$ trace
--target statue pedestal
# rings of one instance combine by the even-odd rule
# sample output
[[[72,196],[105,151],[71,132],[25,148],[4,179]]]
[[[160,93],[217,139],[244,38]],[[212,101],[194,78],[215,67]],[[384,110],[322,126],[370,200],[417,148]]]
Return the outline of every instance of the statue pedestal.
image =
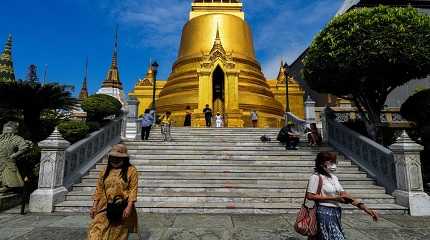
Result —
[[[34,192],[31,194],[30,209],[31,212],[42,213],[48,213],[53,212],[54,208],[54,204],[64,201],[66,193],[68,192],[66,188],[62,186],[61,187],[53,189],[38,189]]]
[[[0,195],[0,211],[6,210],[14,207],[18,205],[22,202],[22,198],[18,194],[12,193],[5,193],[1,194]]]

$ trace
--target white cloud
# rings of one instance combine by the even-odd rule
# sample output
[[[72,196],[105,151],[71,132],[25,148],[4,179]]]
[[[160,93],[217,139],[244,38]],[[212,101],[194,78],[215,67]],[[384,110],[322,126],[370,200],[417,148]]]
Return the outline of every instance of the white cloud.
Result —
[[[273,78],[277,76],[281,59],[286,60],[290,63],[296,59],[309,44],[316,32],[334,15],[341,4],[342,0],[243,0],[245,7],[246,18],[253,30],[254,40],[257,54],[267,78]],[[163,66],[171,65],[178,49],[182,27],[187,22],[192,0],[96,0],[101,8],[106,9],[116,21],[120,23],[121,29],[130,33],[126,42],[128,47],[143,48],[153,53],[157,54]]]

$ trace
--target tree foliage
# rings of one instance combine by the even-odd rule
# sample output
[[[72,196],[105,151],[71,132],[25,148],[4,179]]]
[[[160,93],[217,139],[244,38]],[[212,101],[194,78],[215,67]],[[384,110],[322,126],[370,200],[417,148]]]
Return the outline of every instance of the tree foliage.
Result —
[[[77,101],[71,94],[67,86],[54,83],[51,83],[43,85],[37,82],[23,81],[18,81],[14,82],[0,83],[0,109],[7,109],[17,113],[18,118],[22,117],[24,127],[29,133],[28,138],[34,142],[40,141],[40,135],[47,135],[44,132],[48,123],[44,120],[53,120],[49,117],[45,118],[42,116],[58,116],[63,111],[68,111],[73,109],[77,102]]]
[[[87,113],[87,120],[92,121],[102,122],[104,118],[114,115],[118,117],[121,113],[122,105],[120,101],[113,97],[108,95],[102,94],[97,94],[89,97],[84,100],[81,105],[82,109]]]
[[[307,56],[304,60],[304,77],[311,88],[319,92],[332,94],[352,100],[357,106],[369,129],[375,129],[375,125],[380,124],[380,113],[390,92],[410,80],[423,78],[430,74],[430,16],[419,14],[414,8],[393,8],[381,6],[374,8],[361,8],[353,10],[335,18],[326,27],[314,40],[309,49]],[[375,136],[375,132],[369,132],[371,136]],[[365,110],[369,114],[364,114]]]
[[[90,130],[90,129],[85,122],[79,121],[67,121],[58,125],[58,129],[61,134],[63,137],[65,139],[71,143],[74,143],[80,140],[85,138],[88,134]]]

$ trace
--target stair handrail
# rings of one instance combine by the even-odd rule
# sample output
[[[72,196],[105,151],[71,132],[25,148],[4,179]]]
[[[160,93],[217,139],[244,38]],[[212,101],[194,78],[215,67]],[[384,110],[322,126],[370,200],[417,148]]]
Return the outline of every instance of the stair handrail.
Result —
[[[294,127],[293,127],[297,132],[304,133],[307,127],[307,122],[304,120],[295,115],[294,113],[290,112],[286,112],[286,117],[285,126],[286,124],[287,126],[288,122],[292,122],[294,125]]]
[[[90,134],[88,137],[77,142],[72,145],[65,150],[64,182],[64,186],[68,189],[74,184],[99,161],[102,157],[106,155],[112,145],[119,143],[121,140],[121,136],[123,117],[119,117],[114,119],[108,124],[100,129]]]
[[[389,149],[366,137],[350,129],[337,121],[334,111],[328,106],[324,111],[322,119],[323,123],[324,135],[323,133],[324,141],[326,142],[351,160],[370,175],[370,177],[374,178],[378,185],[382,186],[386,189],[387,193],[391,193],[396,190],[397,186],[396,174],[396,170],[393,152]]]

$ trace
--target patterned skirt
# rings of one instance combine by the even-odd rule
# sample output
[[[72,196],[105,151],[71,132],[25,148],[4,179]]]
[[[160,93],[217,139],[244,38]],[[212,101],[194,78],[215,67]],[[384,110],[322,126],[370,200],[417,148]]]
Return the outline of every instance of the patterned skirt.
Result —
[[[341,208],[330,207],[318,206],[317,210],[318,232],[318,240],[345,240],[345,238],[342,227],[341,220]]]

